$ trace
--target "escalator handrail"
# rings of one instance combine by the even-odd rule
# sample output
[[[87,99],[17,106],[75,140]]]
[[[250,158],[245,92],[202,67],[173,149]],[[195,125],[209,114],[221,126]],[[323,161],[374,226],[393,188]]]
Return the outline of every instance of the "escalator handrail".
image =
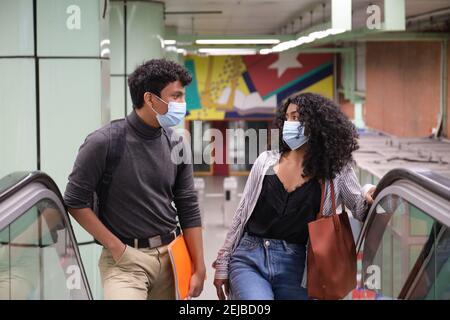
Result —
[[[423,188],[430,192],[439,196],[448,201],[450,201],[450,179],[430,170],[402,168],[395,168],[386,173],[377,185],[373,196],[374,202],[371,206],[362,226],[356,241],[356,248],[358,253],[361,249],[361,246],[364,238],[373,220],[375,209],[381,199],[377,199],[378,195],[385,189],[393,185],[397,181],[402,180],[406,180]]]
[[[425,170],[402,168],[397,168],[390,171],[384,175],[377,185],[374,195],[374,199],[384,189],[388,187],[398,180],[407,180],[411,181],[429,191],[434,194],[438,195],[448,201],[450,201],[450,179],[435,172],[430,170]]]
[[[10,174],[0,179],[0,185],[4,184],[7,185],[3,190],[4,191],[0,190],[0,202],[2,202],[20,190],[24,188],[28,185],[32,183],[36,182],[40,183],[44,185],[49,189],[56,194],[59,199],[64,204],[63,198],[56,184],[52,178],[44,172],[40,171],[19,171]]]
[[[367,234],[376,214],[376,206],[384,199],[377,197],[384,189],[388,188],[400,180],[406,180],[425,189],[431,193],[437,195],[445,200],[450,201],[450,179],[430,170],[397,168],[390,171],[379,181],[374,194],[374,201],[367,215],[356,243],[356,248],[357,252],[361,251],[364,239]],[[410,274],[407,280],[403,285],[402,289],[397,298],[407,298],[407,295],[419,271],[418,262],[416,262],[413,269],[414,275]],[[425,252],[421,252],[421,257],[423,258]]]
[[[92,300],[92,293],[89,282],[88,282],[86,273],[78,247],[78,245],[71,221],[67,212],[67,208],[64,203],[62,195],[57,185],[51,177],[42,171],[18,171],[3,177],[0,181],[0,203],[4,201],[29,185],[33,183],[39,183],[43,185],[57,196],[65,210],[65,220],[69,229],[70,229],[69,234],[73,237],[74,247],[76,254],[80,259],[81,272],[85,275],[84,278],[86,279],[85,286],[88,293],[88,297]],[[0,230],[5,226],[0,226]]]

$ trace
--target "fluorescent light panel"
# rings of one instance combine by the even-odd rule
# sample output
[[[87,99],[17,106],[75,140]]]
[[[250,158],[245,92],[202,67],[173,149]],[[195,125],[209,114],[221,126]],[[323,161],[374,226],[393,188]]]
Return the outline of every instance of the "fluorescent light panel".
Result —
[[[280,40],[276,39],[199,39],[195,41],[195,42],[202,45],[207,44],[211,45],[212,44],[265,44],[276,44],[280,43]]]
[[[268,50],[264,49],[260,51],[260,54],[266,54],[271,53],[269,50],[273,52],[281,52],[301,45],[306,43],[310,43],[318,39],[321,39],[331,35],[335,35],[347,31],[344,29],[331,28],[324,31],[318,31],[310,33],[308,36],[302,36],[295,40],[286,41],[279,44]]]
[[[248,48],[201,48],[197,50],[199,51],[197,52],[202,53],[213,55],[249,55],[256,54],[256,49]]]

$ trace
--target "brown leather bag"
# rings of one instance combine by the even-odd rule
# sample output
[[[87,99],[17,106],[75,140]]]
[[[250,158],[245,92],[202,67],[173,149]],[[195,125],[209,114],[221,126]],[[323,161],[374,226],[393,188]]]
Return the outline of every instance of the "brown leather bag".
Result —
[[[343,205],[343,211],[340,215],[336,214],[336,206],[333,179],[331,181],[332,210],[332,215],[328,216],[323,216],[323,209],[325,197],[325,188],[322,181],[322,194],[320,210],[315,221],[308,223],[309,237],[309,241],[307,261],[307,285],[309,298],[326,300],[337,299],[342,299],[352,290],[356,287],[356,278],[357,264],[356,249],[348,216]]]

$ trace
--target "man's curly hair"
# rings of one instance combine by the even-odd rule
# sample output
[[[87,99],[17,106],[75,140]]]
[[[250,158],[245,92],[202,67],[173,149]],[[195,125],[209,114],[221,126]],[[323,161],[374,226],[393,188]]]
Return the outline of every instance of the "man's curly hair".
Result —
[[[150,92],[160,96],[162,90],[169,84],[178,80],[181,82],[184,87],[190,84],[192,78],[188,71],[184,67],[173,61],[162,59],[153,59],[144,63],[138,67],[136,69],[128,78],[128,84],[134,108],[140,109],[144,103],[144,96],[145,92]]]
[[[332,179],[341,171],[343,167],[349,163],[353,162],[352,152],[359,148],[357,140],[358,134],[354,125],[340,109],[338,105],[332,101],[318,94],[310,93],[303,93],[288,98],[278,109],[275,120],[275,126],[280,129],[280,153],[291,150],[287,144],[283,141],[282,132],[288,106],[292,103],[298,106],[299,120],[305,125],[305,134],[308,138],[303,165],[304,169],[303,176],[319,179]]]

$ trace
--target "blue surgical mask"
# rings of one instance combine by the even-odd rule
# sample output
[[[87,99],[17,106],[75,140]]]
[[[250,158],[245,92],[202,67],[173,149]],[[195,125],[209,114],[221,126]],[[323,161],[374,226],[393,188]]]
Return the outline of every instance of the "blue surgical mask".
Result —
[[[295,150],[299,148],[303,145],[308,141],[308,139],[304,134],[305,129],[303,125],[298,121],[286,121],[284,122],[283,131],[283,139],[286,144],[292,149],[290,150]]]
[[[184,119],[186,112],[186,102],[173,102],[175,101],[166,102],[157,96],[155,95],[161,101],[168,105],[168,109],[167,113],[163,114],[158,114],[152,106],[152,110],[157,114],[157,120],[161,126],[165,128],[172,127],[177,125]]]

